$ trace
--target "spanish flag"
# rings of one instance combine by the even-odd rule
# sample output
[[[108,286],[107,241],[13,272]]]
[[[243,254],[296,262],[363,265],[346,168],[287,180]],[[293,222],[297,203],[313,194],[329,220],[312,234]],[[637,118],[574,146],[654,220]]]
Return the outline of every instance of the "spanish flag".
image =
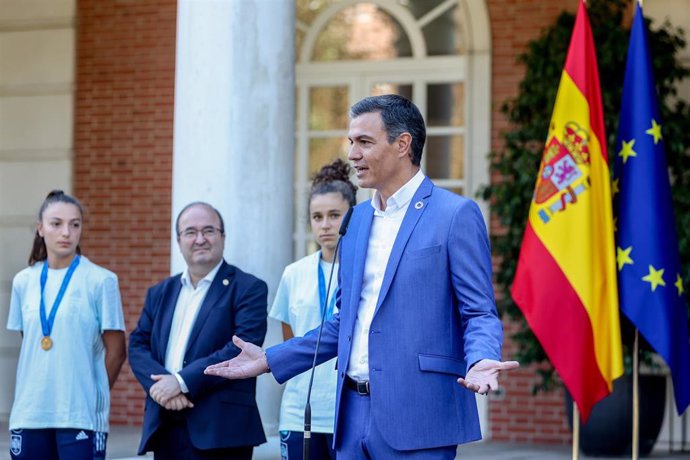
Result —
[[[623,369],[616,278],[616,266],[610,180],[599,77],[592,34],[584,2],[580,2],[573,33],[559,87],[528,218],[517,269],[511,292],[513,297],[580,410],[583,421],[587,420],[593,405],[611,392],[613,380],[622,375]]]

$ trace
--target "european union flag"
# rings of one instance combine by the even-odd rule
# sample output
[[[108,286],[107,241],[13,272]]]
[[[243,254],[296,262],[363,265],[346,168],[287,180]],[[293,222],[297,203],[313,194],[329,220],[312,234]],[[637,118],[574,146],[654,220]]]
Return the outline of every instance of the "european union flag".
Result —
[[[655,83],[648,48],[646,27],[641,7],[638,2],[633,24],[628,51],[617,145],[612,192],[614,197],[614,212],[617,217],[616,247],[620,305],[623,312],[635,325],[648,342],[665,361],[671,370],[677,410],[680,415],[690,404],[690,348],[686,301],[680,267],[680,260],[662,128]]]

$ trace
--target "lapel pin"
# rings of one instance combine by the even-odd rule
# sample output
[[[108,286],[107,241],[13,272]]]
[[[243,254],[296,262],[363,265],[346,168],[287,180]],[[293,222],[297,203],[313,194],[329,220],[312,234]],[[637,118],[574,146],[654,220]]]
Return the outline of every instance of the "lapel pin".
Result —
[[[418,210],[422,208],[423,206],[423,202],[421,201],[419,201],[415,203],[414,207]]]
[[[225,279],[223,279],[222,283],[224,286],[228,286],[229,284],[229,280]]]

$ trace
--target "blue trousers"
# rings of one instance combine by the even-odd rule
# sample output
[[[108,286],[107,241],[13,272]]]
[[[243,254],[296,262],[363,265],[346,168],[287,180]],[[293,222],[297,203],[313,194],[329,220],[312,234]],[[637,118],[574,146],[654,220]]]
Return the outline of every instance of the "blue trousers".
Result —
[[[370,397],[366,395],[360,395],[355,391],[344,387],[341,411],[343,411],[344,416],[341,420],[341,430],[336,451],[338,460],[396,460],[400,459],[419,460],[455,460],[457,446],[448,446],[437,448],[408,451],[400,451],[393,448],[386,443],[370,415]]]
[[[107,437],[107,433],[68,428],[28,429],[11,430],[10,435],[10,452],[12,460],[104,460],[105,456]]]

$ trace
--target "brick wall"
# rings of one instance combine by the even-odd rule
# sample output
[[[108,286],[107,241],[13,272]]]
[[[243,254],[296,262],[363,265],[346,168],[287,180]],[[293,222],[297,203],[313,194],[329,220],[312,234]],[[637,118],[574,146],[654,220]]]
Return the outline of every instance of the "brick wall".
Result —
[[[499,134],[509,128],[508,122],[500,112],[500,106],[508,99],[516,96],[519,84],[524,74],[524,68],[516,62],[516,57],[525,51],[528,42],[538,37],[544,28],[551,25],[560,12],[566,9],[574,12],[578,3],[573,0],[487,0],[492,32],[492,149],[498,150],[504,145]],[[536,369],[532,366],[513,372],[501,381],[506,393],[501,398],[493,397],[490,406],[490,419],[493,440],[554,444],[570,443],[571,436],[565,418],[563,390],[532,396],[532,388],[537,380]],[[516,328],[514,324],[504,323],[505,335],[504,355],[507,360],[515,353],[515,345],[508,339]],[[495,234],[501,231],[496,219],[491,220],[491,233]],[[492,181],[500,179],[492,176]]]
[[[176,21],[176,0],[78,0],[77,62],[74,155],[74,190],[86,207],[85,231],[81,246],[89,258],[118,274],[122,293],[127,332],[133,329],[139,316],[147,287],[169,275],[169,259],[175,51]],[[137,424],[141,422],[144,395],[126,363],[112,394],[112,422],[118,424]]]

